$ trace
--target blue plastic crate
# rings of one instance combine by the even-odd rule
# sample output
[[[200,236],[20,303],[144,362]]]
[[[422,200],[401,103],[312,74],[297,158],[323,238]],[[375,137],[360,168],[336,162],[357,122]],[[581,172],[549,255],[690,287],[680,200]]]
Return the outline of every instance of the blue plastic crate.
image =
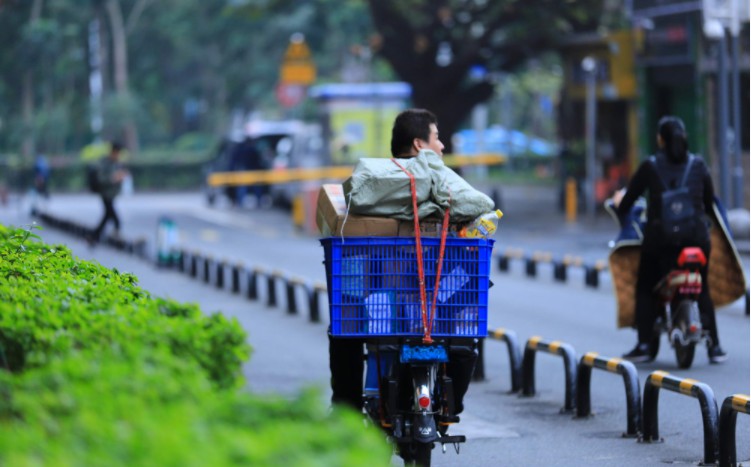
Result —
[[[331,335],[339,337],[402,336],[415,337],[423,335],[415,239],[407,237],[329,237],[320,240],[324,248],[330,311]],[[447,238],[431,336],[439,337],[485,337],[487,333],[488,293],[493,239]],[[436,284],[436,271],[440,248],[440,238],[422,238],[423,259],[429,313]]]

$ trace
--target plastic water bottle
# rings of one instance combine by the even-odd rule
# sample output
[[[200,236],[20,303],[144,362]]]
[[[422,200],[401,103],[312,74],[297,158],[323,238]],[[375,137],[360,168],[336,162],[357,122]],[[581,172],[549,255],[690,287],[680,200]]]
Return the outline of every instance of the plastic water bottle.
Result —
[[[460,237],[471,238],[487,238],[493,235],[497,229],[498,220],[504,215],[500,209],[483,214],[474,220],[460,231]]]

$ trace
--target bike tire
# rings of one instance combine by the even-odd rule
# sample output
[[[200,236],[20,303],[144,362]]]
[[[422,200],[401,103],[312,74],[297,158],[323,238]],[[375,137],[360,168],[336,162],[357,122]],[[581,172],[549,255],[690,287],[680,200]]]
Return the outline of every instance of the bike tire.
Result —
[[[691,343],[687,345],[677,345],[675,348],[676,358],[679,368],[686,369],[690,368],[692,364],[694,358],[695,352],[695,343]]]
[[[433,443],[412,443],[408,448],[409,452],[409,456],[404,457],[405,467],[430,467],[432,450],[434,446]]]
[[[684,345],[675,341],[674,346],[678,367],[682,369],[687,369],[691,367],[694,358],[696,342],[690,342]],[[691,303],[684,301],[676,306],[677,312],[677,317],[678,321],[677,325],[681,332],[684,336],[688,335],[688,332],[690,320],[690,309]]]

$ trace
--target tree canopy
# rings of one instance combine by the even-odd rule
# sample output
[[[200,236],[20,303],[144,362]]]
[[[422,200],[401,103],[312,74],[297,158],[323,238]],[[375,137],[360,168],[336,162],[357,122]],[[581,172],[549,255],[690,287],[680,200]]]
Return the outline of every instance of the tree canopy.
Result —
[[[377,52],[389,62],[397,76],[412,85],[414,106],[431,109],[438,117],[442,132],[452,134],[477,104],[487,101],[494,93],[494,72],[513,72],[529,59],[555,47],[562,37],[575,32],[592,31],[598,27],[604,0],[367,0],[377,33],[372,42]]]
[[[313,53],[320,82],[339,82],[354,56],[367,71],[365,80],[402,79],[413,86],[412,105],[432,109],[439,117],[442,133],[451,135],[474,107],[492,96],[494,72],[516,70],[525,60],[553,47],[563,34],[596,28],[604,0],[329,0],[87,0],[0,0],[0,55],[0,153],[59,153],[79,150],[95,138],[94,109],[101,108],[103,138],[125,139],[132,148],[165,146],[186,135],[215,136],[225,131],[233,111],[265,110],[282,115],[274,96],[281,59],[293,33],[303,33]],[[92,60],[101,63],[102,102],[92,99]],[[303,107],[296,115],[313,115],[314,109]]]

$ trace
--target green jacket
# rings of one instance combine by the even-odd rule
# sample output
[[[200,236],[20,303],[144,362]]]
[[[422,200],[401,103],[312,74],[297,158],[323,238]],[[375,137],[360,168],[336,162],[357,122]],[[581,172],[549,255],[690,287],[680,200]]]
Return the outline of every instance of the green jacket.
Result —
[[[114,199],[119,194],[121,187],[121,181],[115,181],[114,178],[117,171],[122,169],[122,165],[118,162],[114,161],[109,157],[105,157],[99,164],[98,174],[100,183],[100,195],[106,199]]]

